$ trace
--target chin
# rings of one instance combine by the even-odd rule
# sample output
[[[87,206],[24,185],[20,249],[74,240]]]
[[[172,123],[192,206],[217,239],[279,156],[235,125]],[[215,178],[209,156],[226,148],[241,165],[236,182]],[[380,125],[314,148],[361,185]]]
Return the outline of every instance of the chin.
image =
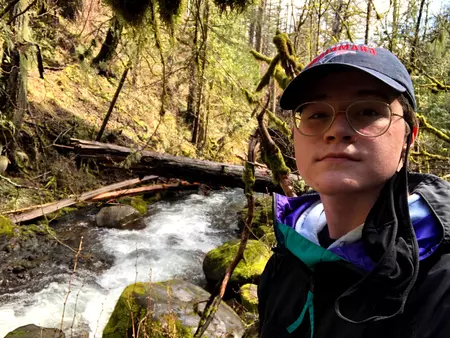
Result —
[[[312,188],[321,194],[328,195],[340,195],[351,194],[361,192],[368,189],[367,183],[371,181],[371,185],[373,188],[373,179],[367,177],[365,178],[338,175],[334,174],[327,174],[322,177],[316,177],[313,181]]]

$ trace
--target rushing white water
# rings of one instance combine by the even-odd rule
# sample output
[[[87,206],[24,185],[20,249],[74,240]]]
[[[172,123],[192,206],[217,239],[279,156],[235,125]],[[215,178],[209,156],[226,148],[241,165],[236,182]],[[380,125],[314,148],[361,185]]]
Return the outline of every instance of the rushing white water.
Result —
[[[151,206],[146,220],[147,228],[135,231],[98,229],[98,235],[102,246],[115,257],[114,265],[101,275],[78,274],[70,282],[70,276],[62,276],[64,283],[52,283],[38,293],[31,294],[25,293],[9,295],[0,299],[0,337],[4,337],[9,332],[22,325],[33,324],[40,326],[60,328],[64,311],[63,329],[68,337],[77,337],[82,333],[89,332],[89,337],[100,337],[118,298],[125,286],[138,281],[160,281],[176,277],[199,283],[203,280],[202,263],[205,253],[235,236],[234,231],[237,227],[236,213],[244,204],[244,195],[240,189],[221,192],[214,192],[210,196],[190,195],[174,202],[161,201]],[[63,312],[63,306],[68,293],[69,281],[71,290]]]

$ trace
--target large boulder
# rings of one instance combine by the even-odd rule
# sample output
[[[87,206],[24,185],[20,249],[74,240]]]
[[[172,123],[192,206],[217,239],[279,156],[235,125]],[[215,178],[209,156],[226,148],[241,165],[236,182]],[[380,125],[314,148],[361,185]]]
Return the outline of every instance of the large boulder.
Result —
[[[243,285],[244,284],[258,282],[267,262],[271,255],[271,249],[265,244],[257,240],[248,240],[246,248],[244,252],[244,259],[239,262],[232,275],[230,281],[232,283]],[[212,283],[218,282],[223,276],[226,270],[234,258],[238,250],[240,244],[240,240],[232,240],[208,252],[203,262],[203,270],[208,281]]]
[[[241,303],[247,311],[249,311],[255,313],[258,311],[258,302],[257,289],[257,285],[253,284],[245,284],[240,288],[240,292]]]
[[[141,229],[145,228],[145,224],[142,217],[141,213],[133,207],[128,205],[119,205],[115,206],[111,206],[102,208],[96,216],[96,220],[97,226],[102,227],[120,229],[126,229],[130,230],[135,229]]]
[[[137,332],[139,326],[139,337],[159,338],[164,337],[193,337],[199,321],[201,313],[210,294],[198,286],[183,280],[170,280],[165,282],[155,283],[138,283],[130,285],[123,291],[103,332],[103,338],[115,338],[132,337],[133,331]],[[229,306],[222,302],[214,318],[205,333],[205,337],[242,337],[245,330],[244,324],[239,317]]]
[[[8,333],[4,338],[25,338],[23,337],[30,338],[65,338],[65,334],[58,329],[52,328],[44,328],[37,326],[33,324],[31,324],[24,326],[20,327]]]

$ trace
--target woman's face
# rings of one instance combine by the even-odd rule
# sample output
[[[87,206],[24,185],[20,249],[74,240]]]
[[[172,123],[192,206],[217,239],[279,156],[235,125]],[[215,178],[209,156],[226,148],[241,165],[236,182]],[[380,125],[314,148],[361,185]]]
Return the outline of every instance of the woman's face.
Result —
[[[329,195],[338,195],[379,190],[384,184],[398,169],[401,162],[401,155],[404,148],[407,127],[403,119],[393,115],[390,127],[383,135],[376,137],[365,137],[355,132],[350,126],[345,115],[345,110],[350,103],[357,101],[371,100],[384,101],[390,105],[392,113],[403,116],[403,111],[400,103],[396,100],[389,99],[393,93],[388,86],[369,75],[358,71],[347,71],[338,73],[332,73],[311,83],[310,90],[305,101],[321,101],[330,104],[338,113],[332,125],[324,134],[317,136],[305,136],[294,127],[294,142],[296,162],[300,174],[310,187],[322,194]]]

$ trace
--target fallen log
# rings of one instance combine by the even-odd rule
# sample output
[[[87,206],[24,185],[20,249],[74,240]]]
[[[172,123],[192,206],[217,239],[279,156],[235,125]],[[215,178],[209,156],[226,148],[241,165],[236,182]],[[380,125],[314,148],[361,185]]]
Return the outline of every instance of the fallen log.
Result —
[[[161,184],[145,186],[110,192],[103,193],[96,196],[88,200],[91,201],[95,201],[121,197],[126,196],[130,196],[137,195],[148,192],[153,192],[164,191],[173,188],[179,188],[188,189],[200,187],[198,183],[191,184],[186,182],[181,182],[174,184]]]
[[[17,223],[24,222],[40,217],[44,216],[48,214],[59,210],[66,207],[73,205],[80,202],[89,200],[100,194],[123,188],[147,181],[157,179],[158,176],[151,175],[153,176],[146,176],[142,178],[136,178],[113,184],[88,192],[84,193],[79,196],[75,196],[70,198],[54,202],[41,205],[37,205],[33,210],[23,213],[17,215],[13,214],[8,216],[12,222]]]
[[[185,157],[169,155],[146,150],[138,152],[129,148],[112,144],[108,144],[92,141],[71,139],[75,152],[81,159],[94,159],[101,165],[108,167],[120,168],[120,164],[127,159],[134,157],[136,161],[129,161],[129,169],[132,169],[134,173],[146,174],[150,173],[169,178],[179,178],[191,182],[200,182],[215,187],[219,186],[236,187],[244,188],[245,187],[242,177],[244,166],[194,159]],[[255,171],[255,183],[254,190],[260,192],[282,192],[281,188],[273,183],[270,170],[257,168]],[[294,181],[299,179],[299,177],[291,174],[290,178]]]

